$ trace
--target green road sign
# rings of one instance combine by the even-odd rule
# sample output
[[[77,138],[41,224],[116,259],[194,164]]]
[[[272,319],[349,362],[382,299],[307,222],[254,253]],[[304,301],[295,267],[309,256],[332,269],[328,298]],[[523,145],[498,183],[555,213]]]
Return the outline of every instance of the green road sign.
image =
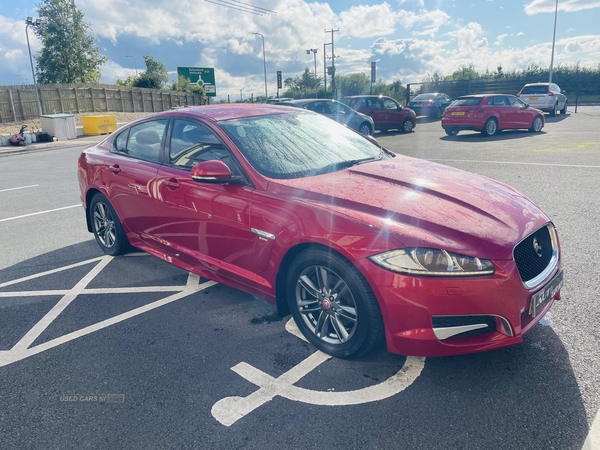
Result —
[[[216,97],[216,86],[215,81],[214,68],[183,67],[177,67],[178,76],[182,76],[188,79],[193,84],[198,84],[204,87],[207,96]]]

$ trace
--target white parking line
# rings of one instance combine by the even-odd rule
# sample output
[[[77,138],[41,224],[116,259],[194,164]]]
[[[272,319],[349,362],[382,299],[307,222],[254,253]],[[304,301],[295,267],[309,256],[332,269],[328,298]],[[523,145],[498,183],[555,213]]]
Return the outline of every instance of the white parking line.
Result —
[[[24,189],[28,188],[37,187],[40,185],[38,184],[34,185],[32,185],[19,187],[13,188],[4,189],[0,190],[0,193],[3,192],[11,191],[16,190]]]
[[[501,164],[523,165],[544,166],[559,167],[582,168],[600,168],[600,166],[596,165],[576,165],[562,164],[542,163],[524,162],[502,161],[496,161],[474,160],[464,160],[442,159],[431,159],[423,158],[430,161],[441,162],[459,162],[478,163]]]
[[[80,206],[82,205],[79,204],[75,205],[49,210],[18,216],[12,217],[10,218],[0,219],[0,222],[8,221],[37,215],[58,211],[75,208],[76,207],[82,207]]]
[[[600,450],[600,412],[599,410],[591,427],[587,438],[583,445],[582,450]]]

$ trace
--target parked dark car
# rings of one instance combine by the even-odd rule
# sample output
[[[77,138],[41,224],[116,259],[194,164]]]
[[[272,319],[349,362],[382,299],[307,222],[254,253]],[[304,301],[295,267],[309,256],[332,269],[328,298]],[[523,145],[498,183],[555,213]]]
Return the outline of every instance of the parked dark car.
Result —
[[[441,125],[447,134],[452,136],[463,130],[479,131],[486,136],[490,136],[501,130],[510,129],[528,129],[533,132],[540,132],[545,123],[543,112],[538,109],[531,107],[513,95],[495,94],[485,94],[483,95],[472,95],[460,97],[447,107],[442,118]]]
[[[424,93],[416,96],[409,102],[408,107],[414,111],[419,116],[424,115],[440,119],[442,116],[445,109],[453,100],[447,95],[443,93]]]
[[[356,357],[385,342],[389,351],[406,355],[439,356],[484,351],[521,343],[526,332],[533,328],[560,297],[563,276],[558,235],[549,217],[523,194],[505,184],[459,169],[388,152],[374,141],[316,113],[286,105],[203,105],[153,114],[122,127],[101,142],[85,149],[79,158],[77,172],[87,227],[105,254],[123,254],[132,245],[188,271],[276,303],[281,314],[291,313],[302,334],[321,351],[339,357]]]
[[[397,129],[406,133],[411,132],[416,126],[416,115],[411,109],[402,107],[397,101],[390,97],[373,95],[343,96],[341,101],[352,109],[369,116],[374,120],[375,130],[386,132],[390,129]]]
[[[298,107],[316,112],[347,126],[364,135],[371,135],[375,128],[373,119],[369,116],[356,111],[342,103],[335,100],[323,99],[300,99],[280,103],[283,104]]]

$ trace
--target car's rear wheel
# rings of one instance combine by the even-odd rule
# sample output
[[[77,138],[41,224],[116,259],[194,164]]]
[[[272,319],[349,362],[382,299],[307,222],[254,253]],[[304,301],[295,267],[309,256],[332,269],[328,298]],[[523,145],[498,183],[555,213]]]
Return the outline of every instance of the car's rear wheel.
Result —
[[[294,260],[289,269],[286,288],[289,307],[296,324],[305,337],[320,350],[335,357],[344,358],[357,357],[368,352],[383,340],[384,332],[383,322],[378,303],[368,283],[357,269],[341,255],[329,250],[314,248],[300,253]]]
[[[406,133],[410,133],[413,129],[414,125],[411,119],[406,119],[403,123],[401,128],[402,132]]]
[[[441,107],[438,107],[436,110],[435,116],[437,120],[439,120],[441,119],[443,115],[443,111]]]
[[[560,113],[564,115],[565,114],[567,113],[567,102],[566,99],[563,107],[560,111]]]
[[[536,116],[533,121],[532,124],[532,125],[529,130],[532,132],[540,132],[543,126],[543,121],[541,117],[540,116]]]
[[[554,105],[552,110],[550,112],[550,116],[555,117],[558,111],[558,100],[557,100]]]
[[[365,122],[361,124],[358,131],[363,135],[371,135],[372,133],[372,131],[370,125],[366,122]]]
[[[497,122],[495,118],[491,118],[486,121],[486,122],[482,131],[482,133],[486,136],[490,136],[494,135],[497,131]]]
[[[456,136],[458,134],[458,130],[451,128],[445,128],[444,130],[448,136]]]
[[[93,197],[90,203],[90,216],[93,233],[98,244],[105,253],[114,256],[125,253],[129,248],[129,243],[116,212],[108,200],[104,195],[97,193]]]

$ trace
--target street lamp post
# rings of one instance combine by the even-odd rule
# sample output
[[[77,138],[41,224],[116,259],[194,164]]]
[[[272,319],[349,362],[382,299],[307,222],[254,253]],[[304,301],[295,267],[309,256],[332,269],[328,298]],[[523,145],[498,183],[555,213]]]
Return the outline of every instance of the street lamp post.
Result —
[[[318,98],[318,87],[316,84],[317,77],[316,66],[316,60],[317,48],[306,49],[306,53],[309,54],[312,52],[314,55],[314,69],[315,89],[315,98]]]
[[[556,0],[555,12],[554,27],[553,37],[552,50],[550,67],[549,74],[549,83],[552,83],[553,69],[553,65],[555,46],[556,28],[557,20],[558,0]]]
[[[126,55],[126,57],[130,57],[134,59],[134,64],[136,76],[136,79],[138,75],[137,66],[137,62],[135,57],[131,55]]]
[[[38,18],[34,21],[32,17],[27,17],[26,22],[26,35],[29,54],[30,61],[31,65],[32,75],[35,93],[36,93],[37,104],[39,116],[42,116],[43,114],[36,81],[35,72],[33,62],[28,34],[28,27],[31,26],[35,27],[40,25],[43,22]]]
[[[263,44],[263,54],[264,72],[265,92],[265,103],[266,103],[268,99],[267,88],[267,78],[266,65],[265,46],[265,42],[264,37],[261,33],[255,32],[252,33],[252,34],[261,36]]]

